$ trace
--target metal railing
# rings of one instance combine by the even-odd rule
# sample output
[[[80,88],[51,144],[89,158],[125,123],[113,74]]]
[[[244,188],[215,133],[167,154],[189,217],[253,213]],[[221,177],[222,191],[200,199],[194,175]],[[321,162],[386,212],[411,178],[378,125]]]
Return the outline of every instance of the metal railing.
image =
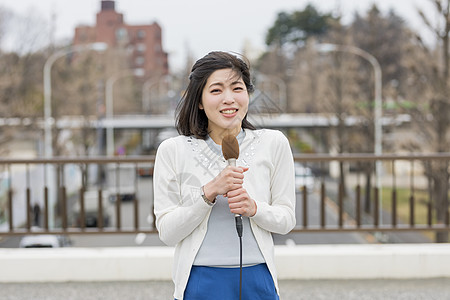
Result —
[[[292,232],[407,231],[450,231],[449,218],[449,171],[450,153],[432,153],[434,154],[394,155],[351,154],[341,155],[295,155],[296,168],[302,171],[297,174],[297,226]],[[91,234],[156,233],[154,222],[152,177],[154,156],[141,156],[137,157],[25,159],[0,159],[0,235],[48,234]],[[376,161],[381,161],[382,177],[376,178]],[[310,211],[314,208],[318,211],[316,220],[311,220]],[[329,213],[336,215],[336,222],[326,221]],[[441,177],[432,176],[437,170],[443,173]],[[127,173],[122,170],[123,165],[132,171]],[[122,184],[128,180],[128,187]]]
[[[311,225],[308,221],[308,206],[312,203],[306,186],[302,186],[302,199],[297,199],[297,205],[301,205],[302,216],[297,221],[297,226],[292,232],[323,232],[400,231],[450,231],[449,218],[449,193],[450,153],[435,153],[431,154],[397,155],[350,154],[333,156],[327,155],[295,155],[295,160],[306,166],[309,165],[318,170],[319,176],[318,199],[319,219],[316,225]],[[327,209],[332,209],[337,216],[336,224],[327,224],[325,214]],[[335,180],[330,181],[330,168],[332,164],[343,169],[343,175],[334,175]],[[377,160],[382,162],[382,178],[376,178]],[[436,184],[436,178],[429,175],[437,168],[441,171],[442,176]],[[436,194],[433,189],[438,183],[442,189],[438,199],[432,197]],[[441,214],[441,218],[436,218],[438,204]],[[333,192],[329,191],[334,184]]]

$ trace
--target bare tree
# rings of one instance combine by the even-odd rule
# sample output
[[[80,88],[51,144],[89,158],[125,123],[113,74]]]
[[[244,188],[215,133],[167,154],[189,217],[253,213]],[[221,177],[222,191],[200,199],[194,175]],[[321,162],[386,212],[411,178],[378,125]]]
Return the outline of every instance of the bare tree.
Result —
[[[10,51],[22,55],[26,55],[37,51],[43,48],[48,44],[49,38],[49,33],[46,22],[37,14],[35,10],[30,9],[23,15],[12,15],[8,24],[8,32],[10,32]]]
[[[447,152],[450,148],[450,103],[449,96],[450,64],[449,60],[450,12],[450,0],[429,0],[436,12],[432,20],[422,11],[418,11],[424,23],[433,34],[435,38],[435,45],[431,46],[424,43],[418,35],[414,48],[409,49],[410,61],[410,74],[408,79],[409,87],[409,98],[415,102],[407,111],[411,114],[418,137],[417,139],[409,143],[409,147],[417,151],[424,151]],[[448,197],[449,181],[449,163],[444,161],[437,164],[426,163],[425,167],[430,183],[432,204],[436,212],[437,223],[447,223],[449,211]],[[436,237],[436,242],[449,242],[449,236],[447,232],[437,232]]]
[[[0,6],[0,46],[3,46],[2,42],[3,42],[8,26],[8,24],[12,16],[12,13],[8,10]]]
[[[23,17],[14,14],[4,9],[0,8],[0,43],[3,47],[0,53],[0,91],[0,117],[10,118],[11,117],[25,117],[30,118],[33,126],[35,118],[42,115],[42,69],[44,61],[44,55],[36,50],[40,45],[37,36],[41,36],[45,29],[41,20],[31,12],[27,15]],[[3,126],[0,130],[0,148],[4,150],[3,144],[13,139],[16,134],[21,132],[18,127],[7,127]]]

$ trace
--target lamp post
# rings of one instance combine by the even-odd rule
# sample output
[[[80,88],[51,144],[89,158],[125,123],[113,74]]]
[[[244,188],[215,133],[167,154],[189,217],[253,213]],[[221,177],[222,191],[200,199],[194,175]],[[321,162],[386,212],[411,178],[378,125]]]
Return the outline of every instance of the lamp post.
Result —
[[[371,64],[374,70],[374,78],[375,80],[374,85],[375,95],[374,118],[374,154],[378,156],[382,154],[382,83],[382,74],[381,67],[377,59],[369,53],[357,47],[346,45],[340,45],[325,43],[320,44],[316,44],[315,49],[320,52],[326,53],[331,52],[346,52],[354,54],[363,58]],[[381,162],[377,159],[375,168],[376,180],[376,186],[378,189],[379,200],[380,213],[381,211],[381,203],[380,198],[381,192],[380,188],[381,168]],[[381,212],[379,215],[381,222]]]
[[[107,156],[114,156],[114,126],[113,122],[114,110],[113,106],[114,106],[113,102],[114,92],[113,88],[116,81],[120,79],[125,77],[136,76],[141,76],[141,74],[135,71],[131,70],[127,70],[122,73],[113,75],[107,79],[105,87],[105,100],[106,116],[108,123],[106,130],[106,144]]]
[[[142,108],[144,113],[149,113],[150,111],[151,105],[150,92],[152,88],[156,85],[160,85],[162,83],[166,83],[170,82],[170,76],[168,75],[163,75],[163,76],[155,78],[152,77],[145,81],[142,87]]]
[[[104,43],[91,43],[93,44],[80,45],[63,49],[54,53],[49,57],[45,63],[43,73],[44,99],[44,122],[45,126],[44,137],[44,155],[47,159],[53,156],[52,139],[51,129],[54,122],[52,118],[51,101],[51,69],[53,64],[56,60],[69,54],[83,51],[92,50],[101,52],[107,50],[107,45]]]
[[[53,157],[52,134],[52,128],[54,121],[52,117],[51,100],[51,91],[52,87],[51,82],[51,68],[56,60],[69,54],[79,52],[92,50],[101,52],[107,50],[107,45],[104,43],[93,43],[91,44],[81,45],[65,48],[54,53],[47,59],[44,65],[43,74],[44,104],[44,157],[48,159]],[[50,226],[53,226],[53,205],[55,201],[54,194],[50,193],[50,203],[49,216]],[[47,170],[45,174],[47,184],[52,184],[54,176],[53,171],[48,164],[46,166]]]

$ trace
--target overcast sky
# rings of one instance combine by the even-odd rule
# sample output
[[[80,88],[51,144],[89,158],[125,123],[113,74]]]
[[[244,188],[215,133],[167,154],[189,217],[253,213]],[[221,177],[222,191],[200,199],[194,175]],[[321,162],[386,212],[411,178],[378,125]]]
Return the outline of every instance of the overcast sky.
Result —
[[[169,63],[173,69],[181,68],[189,50],[195,59],[200,57],[212,50],[221,50],[241,52],[245,43],[250,43],[254,49],[263,49],[265,33],[274,22],[279,11],[290,12],[303,9],[310,2],[323,13],[340,11],[344,22],[349,22],[356,11],[364,14],[375,1],[381,11],[385,13],[391,8],[400,16],[404,18],[408,25],[424,35],[429,34],[425,29],[417,13],[417,7],[430,11],[430,0],[288,0],[231,0],[225,1],[203,0],[116,0],[116,11],[123,13],[125,22],[130,25],[149,24],[155,21],[163,28],[163,46],[165,51],[169,53]],[[87,25],[94,26],[96,14],[100,9],[100,0],[0,0],[0,6],[9,10],[20,16],[30,16],[31,12],[37,14],[38,18],[44,21],[48,29],[54,14],[54,36],[56,40],[70,40],[73,36],[76,25]],[[10,32],[8,43],[14,43]]]

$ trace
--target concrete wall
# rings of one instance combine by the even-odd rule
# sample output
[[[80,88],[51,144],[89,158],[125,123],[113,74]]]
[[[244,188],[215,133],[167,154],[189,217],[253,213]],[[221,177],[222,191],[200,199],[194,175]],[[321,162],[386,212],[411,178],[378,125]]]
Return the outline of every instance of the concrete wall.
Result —
[[[394,244],[392,245],[315,245],[293,246],[276,246],[275,251],[277,267],[280,279],[344,279],[419,278],[450,277],[450,244]],[[67,248],[45,249],[0,249],[0,282],[56,282],[79,281],[116,281],[171,280],[173,248],[165,247],[125,247],[123,248]]]

